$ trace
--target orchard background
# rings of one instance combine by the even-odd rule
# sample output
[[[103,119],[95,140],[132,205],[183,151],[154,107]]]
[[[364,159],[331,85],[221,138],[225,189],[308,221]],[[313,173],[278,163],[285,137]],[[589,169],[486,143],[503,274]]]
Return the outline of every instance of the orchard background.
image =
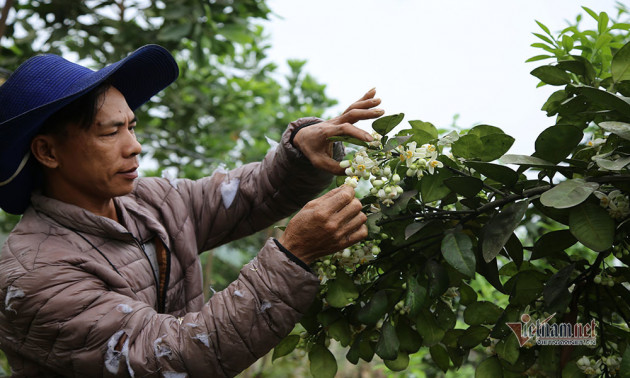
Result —
[[[343,164],[348,176],[336,181],[355,186],[368,214],[370,237],[366,241],[314,264],[313,269],[322,279],[321,293],[299,326],[273,351],[241,376],[304,376],[309,370],[316,377],[373,375],[438,376],[629,376],[630,358],[628,321],[630,316],[629,255],[630,127],[630,16],[622,4],[614,15],[587,9],[563,30],[555,33],[539,22],[533,38],[541,53],[529,60],[541,64],[531,72],[542,84],[558,88],[541,107],[555,124],[541,132],[530,155],[508,154],[514,140],[498,126],[479,124],[466,129],[437,127],[426,120],[404,120],[404,114],[390,114],[373,123],[377,142],[367,144],[347,139],[349,154]],[[168,173],[193,178],[209,174],[223,163],[228,168],[261,158],[268,148],[266,137],[277,140],[287,122],[304,115],[320,116],[335,102],[325,94],[325,86],[303,71],[305,61],[289,61],[290,74],[280,81],[273,76],[278,67],[264,61],[267,45],[260,21],[271,13],[263,1],[250,0],[235,2],[162,1],[143,6],[124,1],[6,1],[0,16],[0,76],[10,73],[24,58],[39,52],[64,53],[99,68],[146,43],[159,43],[174,53],[182,71],[180,79],[139,114],[139,136],[155,169],[144,174]],[[553,323],[598,322],[596,346],[542,346],[533,340],[522,347],[505,322],[519,322],[523,314]],[[203,255],[205,280],[218,290],[234,279],[240,265],[253,256],[264,238],[280,231],[274,228]],[[18,218],[0,212],[1,229],[7,234]],[[582,16],[596,20],[596,29],[581,29]]]

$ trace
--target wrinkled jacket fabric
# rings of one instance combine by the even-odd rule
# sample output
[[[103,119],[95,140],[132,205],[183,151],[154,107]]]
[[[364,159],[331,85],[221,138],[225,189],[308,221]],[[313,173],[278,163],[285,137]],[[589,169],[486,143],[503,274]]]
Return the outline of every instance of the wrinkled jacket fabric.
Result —
[[[132,194],[114,199],[121,223],[93,214],[78,207],[34,194],[31,205],[4,245],[0,262],[0,347],[5,351],[15,376],[136,376],[197,377],[234,376],[266,353],[290,331],[313,300],[318,284],[316,276],[291,261],[270,238],[255,258],[242,269],[236,281],[204,303],[199,253],[264,228],[294,212],[330,184],[331,175],[316,170],[288,141],[290,132],[301,123],[313,120],[304,119],[290,125],[281,142],[262,162],[245,165],[230,172],[219,172],[198,181],[140,178]],[[166,290],[163,298],[159,298],[156,277],[141,245],[157,237],[166,246]]]

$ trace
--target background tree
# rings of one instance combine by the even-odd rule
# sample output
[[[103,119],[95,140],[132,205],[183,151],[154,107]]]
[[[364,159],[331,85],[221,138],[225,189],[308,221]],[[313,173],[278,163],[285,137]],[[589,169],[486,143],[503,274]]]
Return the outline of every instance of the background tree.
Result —
[[[221,165],[227,169],[262,158],[269,147],[266,137],[278,141],[288,122],[303,116],[322,116],[325,110],[336,103],[325,94],[325,87],[303,71],[305,61],[288,61],[290,73],[282,79],[278,73],[276,65],[266,61],[266,38],[260,22],[271,14],[263,0],[223,1],[169,0],[148,2],[127,0],[49,1],[6,0],[0,16],[0,37],[6,37],[0,48],[0,81],[26,58],[39,53],[62,54],[96,69],[120,59],[141,46],[152,43],[160,44],[173,53],[181,70],[178,80],[154,99],[152,103],[138,113],[139,127],[138,137],[143,145],[144,174],[159,175],[165,167],[174,170],[173,175],[194,179],[210,174]],[[221,248],[215,260],[206,258],[206,282],[220,288],[234,279],[241,265],[255,254],[268,232],[264,232]],[[0,242],[4,239],[19,218],[0,211]],[[213,264],[220,264],[219,273],[211,274]]]
[[[618,20],[584,7],[586,14],[597,22],[596,30],[580,30],[581,16],[556,36],[540,22],[541,33],[534,33],[544,53],[528,61],[554,60],[530,72],[544,84],[560,87],[542,107],[556,123],[538,135],[532,155],[506,155],[515,140],[496,126],[478,125],[463,131],[440,132],[432,123],[415,120],[409,121],[410,127],[395,134],[393,130],[405,118],[403,114],[388,115],[372,123],[378,140],[370,143],[347,139],[360,148],[341,163],[348,177],[337,182],[355,186],[362,196],[370,233],[368,240],[323,259],[315,266],[323,283],[318,299],[301,322],[302,328],[284,340],[273,352],[276,359],[297,347],[307,351],[314,377],[333,377],[337,371],[335,358],[327,346],[336,339],[351,364],[379,357],[391,371],[406,370],[414,353],[430,357],[432,374],[474,365],[476,377],[549,376],[626,376],[630,370],[629,290],[630,218],[630,39],[627,9],[620,5]],[[519,340],[506,323],[526,327],[538,321],[560,327],[597,322],[595,345],[541,345],[541,336]],[[567,336],[556,329],[555,338]]]

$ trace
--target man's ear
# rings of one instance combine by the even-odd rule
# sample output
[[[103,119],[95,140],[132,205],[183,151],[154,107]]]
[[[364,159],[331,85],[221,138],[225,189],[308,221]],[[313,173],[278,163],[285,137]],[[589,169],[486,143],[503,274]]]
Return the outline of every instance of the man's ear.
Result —
[[[31,151],[33,155],[44,167],[52,169],[58,167],[59,163],[57,159],[55,146],[56,146],[55,139],[50,135],[36,135],[33,139],[31,143]]]

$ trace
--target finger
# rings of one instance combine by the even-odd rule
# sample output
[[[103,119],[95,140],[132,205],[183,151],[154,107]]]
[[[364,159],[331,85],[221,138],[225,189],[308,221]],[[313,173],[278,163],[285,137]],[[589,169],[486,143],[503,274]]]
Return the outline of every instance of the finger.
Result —
[[[378,118],[384,114],[384,110],[379,108],[371,108],[369,109],[350,109],[339,117],[335,119],[338,123],[356,123],[357,121]]]
[[[329,198],[333,196],[338,192],[342,190],[346,190],[348,189],[343,189],[343,187],[337,187],[325,193],[325,194],[318,198],[318,200],[323,200]],[[353,196],[354,194],[354,189],[353,191]]]
[[[361,201],[355,198],[348,203],[335,214],[332,219],[340,224],[346,224],[352,219],[358,215],[356,214],[361,214],[362,206]],[[359,226],[357,225],[353,229]]]
[[[309,156],[312,165],[317,168],[333,174],[339,176],[345,175],[345,169],[340,167],[339,162],[330,157],[324,153],[315,153]]]
[[[342,242],[342,247],[340,248],[345,248],[353,245],[365,239],[368,235],[368,230],[366,225],[362,224],[359,228],[353,231],[348,233],[345,238],[345,242],[346,243]]]
[[[357,102],[373,98],[375,96],[376,92],[376,88],[372,88],[363,95]]]
[[[323,206],[325,206],[327,211],[330,213],[331,217],[337,213],[355,199],[355,193],[354,188],[347,185],[344,185],[336,189],[338,189],[331,197],[327,198]],[[340,220],[334,219],[332,220],[340,224]]]
[[[369,109],[381,104],[381,99],[379,98],[374,98],[372,99],[358,101],[350,105],[344,112],[345,113],[346,113],[353,109]]]
[[[330,131],[330,135],[327,137],[334,136],[339,136],[341,135],[354,137],[361,140],[368,142],[372,141],[373,137],[367,132],[349,123],[345,123],[336,128],[335,128]]]
[[[344,232],[349,233],[353,232],[358,229],[361,225],[366,223],[368,217],[362,212],[360,211],[354,214],[349,217],[345,218],[342,224],[343,225],[341,228]]]

